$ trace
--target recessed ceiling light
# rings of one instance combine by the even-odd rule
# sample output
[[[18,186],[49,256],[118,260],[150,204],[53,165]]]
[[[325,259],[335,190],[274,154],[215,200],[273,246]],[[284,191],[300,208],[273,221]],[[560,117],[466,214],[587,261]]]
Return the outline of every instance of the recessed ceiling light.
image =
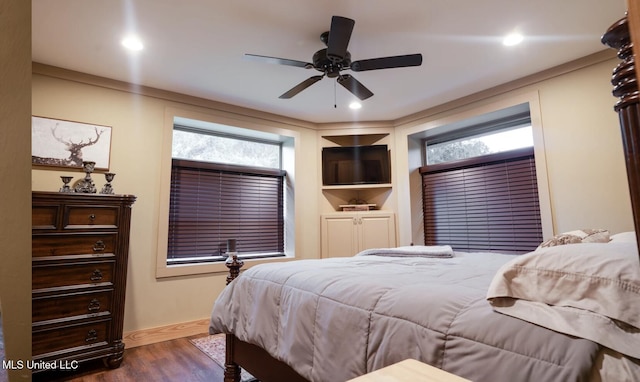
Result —
[[[129,36],[125,37],[121,42],[124,47],[132,51],[139,51],[141,50],[145,47],[139,37],[132,35]]]
[[[503,40],[503,45],[508,46],[513,46],[518,44],[522,42],[523,41],[523,37],[521,34],[517,33],[511,33],[506,36]]]
[[[350,102],[349,108],[353,109],[354,110],[360,109],[362,106],[359,102],[355,101],[351,103]]]

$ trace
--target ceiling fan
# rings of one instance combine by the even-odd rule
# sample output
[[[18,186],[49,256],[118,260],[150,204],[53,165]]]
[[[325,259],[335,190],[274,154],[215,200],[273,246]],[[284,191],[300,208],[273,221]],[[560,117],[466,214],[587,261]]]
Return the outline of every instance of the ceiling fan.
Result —
[[[330,30],[321,34],[320,39],[328,47],[318,51],[313,55],[312,63],[288,59],[250,54],[244,54],[248,58],[270,63],[299,67],[307,69],[315,69],[323,74],[313,76],[303,81],[280,96],[281,99],[289,99],[319,81],[326,76],[330,78],[336,78],[338,83],[361,100],[371,97],[373,93],[361,83],[349,74],[342,74],[341,70],[350,70],[356,72],[381,69],[420,66],[422,62],[422,54],[403,55],[351,61],[351,55],[347,49],[355,22],[351,19],[339,16],[332,16]]]

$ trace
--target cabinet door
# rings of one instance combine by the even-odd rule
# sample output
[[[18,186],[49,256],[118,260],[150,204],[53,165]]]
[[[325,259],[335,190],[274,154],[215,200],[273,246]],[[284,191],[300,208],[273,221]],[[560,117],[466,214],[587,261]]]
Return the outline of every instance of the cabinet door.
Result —
[[[359,241],[359,251],[372,248],[388,248],[396,246],[395,221],[394,214],[389,213],[371,214],[363,213],[358,217]]]
[[[357,219],[355,214],[346,214],[338,216],[330,215],[324,215],[321,219],[321,258],[332,257],[349,257],[355,255],[358,251],[357,224]]]

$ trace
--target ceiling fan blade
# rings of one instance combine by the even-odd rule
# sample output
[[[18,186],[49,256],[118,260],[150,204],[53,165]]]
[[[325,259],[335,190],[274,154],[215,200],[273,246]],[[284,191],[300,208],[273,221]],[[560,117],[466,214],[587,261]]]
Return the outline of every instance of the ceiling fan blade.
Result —
[[[347,49],[354,26],[355,21],[351,19],[339,16],[333,16],[329,33],[329,37],[327,45],[327,57],[333,61],[341,61],[346,57]]]
[[[282,99],[289,99],[296,95],[305,89],[314,84],[320,80],[325,76],[323,75],[319,75],[317,76],[313,76],[307,79],[295,86],[291,89],[283,94],[278,98]]]
[[[345,74],[338,77],[337,82],[361,100],[364,100],[374,95],[373,93],[362,84],[349,74]]]
[[[274,57],[258,55],[250,54],[245,54],[244,57],[251,60],[264,62],[274,64],[286,65],[291,66],[306,68],[308,69],[313,68],[313,64],[306,62],[288,59]]]
[[[409,54],[411,55],[406,55],[386,57],[361,60],[355,61],[351,63],[350,69],[357,72],[362,71],[402,67],[419,66],[422,64],[422,54]]]

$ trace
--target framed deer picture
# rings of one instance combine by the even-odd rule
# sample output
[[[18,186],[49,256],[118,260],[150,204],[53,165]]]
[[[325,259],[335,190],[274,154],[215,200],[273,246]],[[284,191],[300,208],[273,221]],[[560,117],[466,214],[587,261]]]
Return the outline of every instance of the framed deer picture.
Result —
[[[67,167],[82,169],[82,161],[92,161],[96,163],[95,167],[96,171],[109,169],[110,161],[111,127],[36,116],[32,116],[32,165],[44,166]]]

